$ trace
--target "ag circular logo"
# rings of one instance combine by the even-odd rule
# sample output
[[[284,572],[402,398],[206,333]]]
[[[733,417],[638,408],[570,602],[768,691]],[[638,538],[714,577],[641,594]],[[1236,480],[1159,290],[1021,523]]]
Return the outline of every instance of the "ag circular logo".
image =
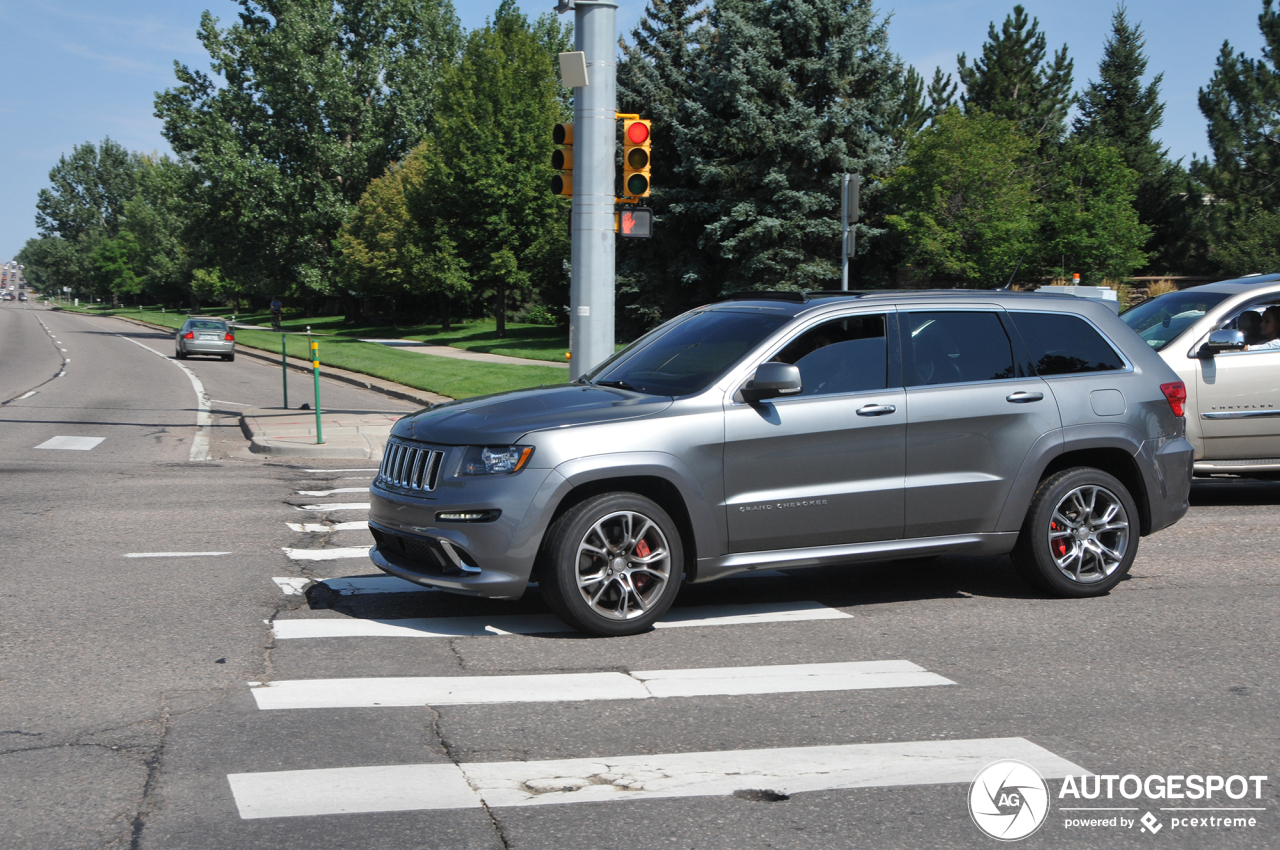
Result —
[[[1019,761],[1005,760],[993,763],[982,770],[972,782],[968,800],[970,813],[975,823],[984,833],[999,840],[1012,841],[1024,838],[1035,832],[1046,820],[1049,808],[1049,789],[1044,779],[1032,766]]]

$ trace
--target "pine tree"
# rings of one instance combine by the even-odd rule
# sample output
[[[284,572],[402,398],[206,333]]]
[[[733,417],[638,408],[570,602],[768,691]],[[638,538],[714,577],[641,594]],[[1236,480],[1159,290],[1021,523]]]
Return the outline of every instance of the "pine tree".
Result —
[[[934,76],[928,88],[927,95],[929,100],[930,116],[934,120],[955,102],[958,86],[953,80],[950,74],[944,74],[940,67],[936,67]]]
[[[1147,84],[1142,83],[1148,65],[1144,50],[1144,40],[1140,27],[1128,23],[1124,7],[1113,12],[1112,31],[1105,45],[1097,82],[1091,81],[1080,97],[1080,112],[1074,123],[1074,135],[1083,141],[1101,143],[1117,150],[1127,166],[1138,174],[1134,205],[1141,223],[1151,229],[1152,235],[1146,247],[1154,271],[1166,272],[1186,264],[1184,241],[1187,229],[1184,187],[1185,175],[1179,166],[1169,162],[1166,152],[1152,135],[1161,126],[1164,109],[1159,93],[1163,74],[1158,74]]]
[[[677,192],[667,197],[681,235],[667,244],[674,250],[661,257],[675,273],[660,274],[666,285],[642,268],[637,270],[636,290],[662,290],[663,314],[709,296],[746,289],[825,288],[839,281],[839,182],[842,172],[862,173],[864,209],[877,203],[878,191],[871,180],[890,171],[897,155],[891,135],[902,105],[905,70],[888,48],[886,22],[876,16],[870,0],[719,0],[711,11],[707,30],[682,30],[684,41],[697,45],[689,53],[692,74],[667,129],[675,144]],[[860,250],[877,230],[859,223]],[[654,223],[660,230],[674,226],[670,218]],[[679,19],[669,18],[667,29],[681,26]],[[655,193],[663,187],[655,168]]]
[[[902,101],[892,129],[892,137],[896,147],[904,147],[909,139],[921,130],[933,115],[926,100],[924,83],[923,79],[913,67],[907,67],[902,86]]]
[[[714,258],[698,244],[703,224],[698,213],[701,194],[694,180],[679,169],[681,154],[677,141],[681,105],[695,97],[708,12],[705,0],[650,0],[645,15],[631,35],[633,44],[620,42],[622,55],[617,74],[619,111],[642,114],[652,121],[652,191],[647,201],[655,215],[654,237],[647,240],[618,240],[617,324],[622,338],[630,337],[697,302],[714,298],[719,287],[710,274]]]
[[[1258,24],[1264,38],[1263,58],[1254,60],[1232,49],[1228,41],[1223,44],[1210,86],[1199,91],[1199,107],[1208,121],[1208,135],[1214,158],[1213,163],[1196,162],[1191,169],[1217,201],[1211,207],[1214,220],[1209,254],[1220,270],[1231,273],[1277,271],[1275,245],[1280,242],[1280,217],[1273,214],[1280,199],[1280,148],[1275,141],[1280,124],[1280,17],[1271,0],[1264,0]]]
[[[999,33],[992,22],[989,26],[988,39],[982,48],[982,56],[969,65],[965,53],[958,56],[959,78],[965,89],[960,99],[965,111],[980,110],[1015,121],[1027,136],[1051,142],[1059,140],[1065,132],[1065,119],[1073,102],[1072,91],[1073,61],[1068,58],[1066,45],[1054,54],[1052,61],[1046,60],[1047,39],[1039,30],[1038,19],[1028,19],[1023,5],[1015,5],[1012,14],[1007,16]]]

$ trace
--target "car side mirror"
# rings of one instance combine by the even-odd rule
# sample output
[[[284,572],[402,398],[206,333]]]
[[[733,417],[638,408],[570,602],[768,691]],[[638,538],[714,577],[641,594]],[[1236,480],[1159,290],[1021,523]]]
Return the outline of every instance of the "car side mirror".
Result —
[[[1211,332],[1208,339],[1199,350],[1198,356],[1202,358],[1211,357],[1218,353],[1229,351],[1239,351],[1245,348],[1244,334],[1238,329],[1219,329]]]
[[[753,377],[740,390],[742,398],[749,404],[775,397],[798,394],[802,389],[802,379],[798,367],[792,364],[776,362],[765,362],[758,367]]]

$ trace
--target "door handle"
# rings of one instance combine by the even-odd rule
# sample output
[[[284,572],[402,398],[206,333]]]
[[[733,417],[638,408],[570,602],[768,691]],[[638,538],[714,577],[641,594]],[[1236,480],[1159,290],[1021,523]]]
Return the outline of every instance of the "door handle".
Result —
[[[1027,403],[1041,400],[1044,398],[1044,394],[1040,392],[1030,392],[1021,391],[1010,394],[1006,398],[1007,401],[1013,403]]]
[[[868,404],[856,410],[857,415],[862,416],[876,416],[890,414],[896,412],[896,406],[883,404]]]

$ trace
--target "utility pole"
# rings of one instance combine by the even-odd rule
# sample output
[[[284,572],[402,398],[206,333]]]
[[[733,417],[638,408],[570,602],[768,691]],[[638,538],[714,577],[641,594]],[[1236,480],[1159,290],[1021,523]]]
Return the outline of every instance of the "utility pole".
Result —
[[[849,259],[855,254],[856,242],[856,232],[851,224],[857,222],[859,215],[860,175],[856,173],[851,174],[845,173],[841,178],[842,265],[842,290],[848,291]]]
[[[557,12],[574,11],[575,49],[585,54],[586,85],[574,86],[573,188],[571,221],[570,374],[574,380],[614,353],[615,248],[614,214],[615,210],[616,92],[616,0],[558,0]]]

